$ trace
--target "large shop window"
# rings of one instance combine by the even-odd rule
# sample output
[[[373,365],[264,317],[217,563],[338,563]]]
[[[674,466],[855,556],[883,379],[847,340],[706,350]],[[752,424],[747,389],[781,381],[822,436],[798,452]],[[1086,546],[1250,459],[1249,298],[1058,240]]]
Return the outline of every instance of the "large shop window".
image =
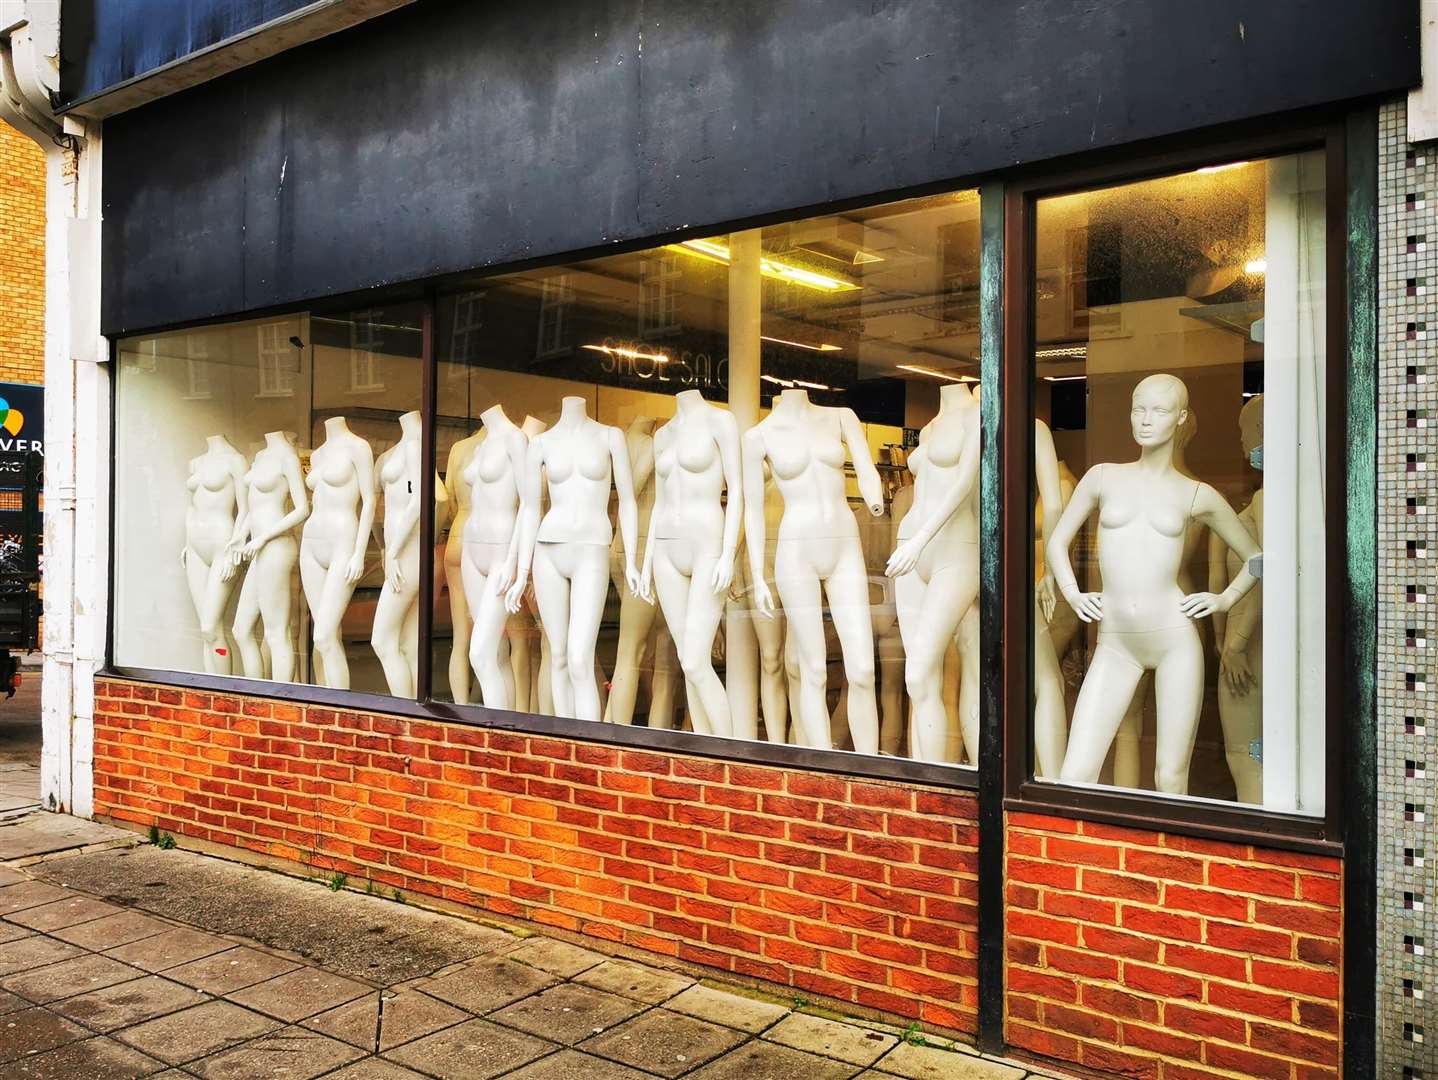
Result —
[[[1326,761],[1325,640],[1331,626],[1325,609],[1325,357],[1325,154],[1315,151],[1265,160],[1240,161],[1137,182],[1042,197],[1034,205],[1031,279],[1035,489],[1033,765],[1039,779],[1232,801],[1290,812],[1322,815]]]
[[[413,695],[418,647],[430,650],[430,694],[436,701],[734,738],[779,743],[968,766],[978,751],[979,423],[979,196],[963,191],[452,285],[437,297],[433,321],[435,460],[420,462],[421,311],[401,308],[307,316],[125,341],[120,345],[114,659],[121,666],[193,670]],[[435,469],[434,579],[419,580],[420,475]],[[208,341],[203,398],[192,391],[190,340]],[[431,589],[432,627],[418,626],[419,590]]]

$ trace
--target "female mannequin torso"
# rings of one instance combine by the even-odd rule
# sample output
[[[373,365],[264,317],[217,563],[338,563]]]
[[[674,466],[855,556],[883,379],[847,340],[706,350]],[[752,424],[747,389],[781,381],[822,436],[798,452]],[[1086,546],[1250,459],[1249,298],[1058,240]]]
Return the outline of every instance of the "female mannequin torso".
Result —
[[[310,512],[299,455],[285,432],[269,432],[245,477],[248,494],[248,517],[242,533],[250,538],[239,554],[250,563],[240,594],[234,628],[246,675],[252,678],[265,678],[264,662],[254,632],[257,620],[262,620],[265,642],[269,649],[270,677],[277,681],[294,681],[294,652],[291,638],[292,576],[298,561],[298,543],[293,530]]]
[[[221,434],[208,437],[206,451],[190,462],[187,486],[190,493],[185,522],[185,544],[180,557],[199,622],[204,670],[212,674],[230,674],[232,663],[222,623],[226,606],[233,589],[236,557],[231,545],[240,538],[236,532],[247,511],[247,493],[244,481],[246,459]]]

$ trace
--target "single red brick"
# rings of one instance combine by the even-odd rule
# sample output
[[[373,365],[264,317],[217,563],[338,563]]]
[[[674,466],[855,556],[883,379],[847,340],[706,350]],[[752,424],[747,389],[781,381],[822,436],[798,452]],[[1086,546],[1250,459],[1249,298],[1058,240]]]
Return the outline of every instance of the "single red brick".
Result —
[[[1151,831],[1084,820],[1081,824],[1081,834],[1087,837],[1117,842],[1127,846],[1137,846],[1158,847],[1162,842],[1163,834]]]
[[[804,821],[816,821],[819,816],[821,804],[815,801],[780,795],[764,795],[761,799],[761,807],[764,813],[781,817],[797,819]]]
[[[710,782],[723,782],[725,775],[725,767],[722,762],[687,758],[676,758],[673,762],[673,775],[685,778]]]
[[[1008,911],[1006,921],[1007,932],[1015,936],[1053,942],[1065,945],[1078,946],[1079,927],[1071,922],[1020,911]]]
[[[856,935],[856,951],[862,956],[915,967],[922,967],[924,962],[924,951],[916,946],[890,938],[861,935]]]
[[[1125,1047],[1146,1050],[1166,1057],[1194,1061],[1202,1061],[1203,1043],[1198,1039],[1182,1036],[1150,1025],[1138,1023],[1125,1023],[1123,1027],[1123,1042]]]
[[[1058,1002],[1077,1003],[1079,999],[1079,987],[1075,980],[1025,968],[1015,967],[1007,971],[1005,977],[1005,986],[1011,992],[1031,994]]]
[[[1124,853],[1124,869],[1131,873],[1166,880],[1198,884],[1204,882],[1204,864],[1200,859],[1181,855],[1175,855],[1138,849],[1127,849]]]
[[[1342,932],[1342,919],[1340,911],[1264,901],[1256,901],[1254,909],[1254,922],[1277,927],[1298,933],[1305,933],[1323,937],[1336,937]]]
[[[1139,1020],[1150,1023],[1157,1022],[1160,1012],[1159,1003],[1151,998],[1138,996],[1108,987],[1086,984],[1082,988],[1082,1000],[1086,1006],[1104,1014],[1126,1019]]]
[[[1210,975],[1242,982],[1247,980],[1247,958],[1191,945],[1168,943],[1164,950],[1164,961],[1167,965],[1184,970]]]
[[[1338,1010],[1332,1005],[1303,1001],[1297,1002],[1300,1026],[1306,1029],[1335,1035],[1339,1034],[1339,1019]]]
[[[1213,981],[1208,987],[1208,1002],[1211,1006],[1256,1017],[1286,1021],[1292,1020],[1294,999],[1286,995],[1272,994],[1246,987],[1236,987]]]
[[[1169,1001],[1164,1008],[1164,1025],[1173,1030],[1211,1039],[1218,1039],[1242,1045],[1247,1044],[1247,1025],[1243,1019],[1216,1012],[1205,1008],[1195,1008]]]
[[[828,948],[843,949],[852,949],[855,935],[851,931],[832,926],[803,923],[796,923],[794,933],[797,938],[803,941]]]
[[[1082,869],[1079,890],[1091,894],[1158,904],[1161,890],[1161,884],[1153,879],[1122,874],[1113,874],[1093,869]]]
[[[1010,938],[1005,941],[1005,950],[1006,956],[1010,963],[1034,966],[1040,964],[1043,948],[1038,942]]]
[[[1341,947],[1339,941],[1300,937],[1297,946],[1298,958],[1308,963],[1330,967],[1337,967],[1341,957]]]
[[[1005,830],[1030,829],[1042,833],[1077,834],[1080,828],[1079,822],[1070,819],[1024,812],[1009,812],[1006,816]]]
[[[1325,1066],[1336,1066],[1339,1062],[1339,1046],[1336,1038],[1310,1034],[1290,1028],[1284,1028],[1262,1023],[1253,1023],[1249,1044],[1256,1050],[1271,1052]]]
[[[1048,837],[1045,848],[1047,857],[1055,862],[1069,865],[1097,867],[1111,870],[1119,867],[1124,849],[1114,845],[1088,842],[1057,837]]]
[[[1010,857],[1007,863],[1007,874],[1010,879],[1069,890],[1077,889],[1077,871],[1074,867],[1058,865],[1050,862]]]
[[[938,818],[913,816],[895,813],[887,815],[887,830],[891,836],[921,839],[942,843],[952,842],[955,835],[955,826],[950,822]]]
[[[1234,865],[1216,862],[1209,867],[1208,883],[1212,886],[1235,892],[1289,899],[1296,897],[1296,874],[1286,870],[1275,870],[1245,865]]]
[[[1111,900],[1097,899],[1079,895],[1046,892],[1042,902],[1044,912],[1051,915],[1075,919],[1085,922],[1111,926],[1117,923],[1117,905]]]
[[[858,957],[837,953],[824,954],[822,967],[836,976],[880,986],[889,986],[889,977],[891,970],[887,965],[873,962]]]
[[[1314,875],[1301,875],[1299,879],[1299,890],[1300,898],[1309,902],[1334,907],[1340,906],[1342,902],[1342,885],[1340,879]]]
[[[824,871],[829,874],[877,882],[884,882],[886,874],[886,864],[862,859],[858,859],[833,853],[829,853],[824,856]]]
[[[1006,887],[1006,902],[1009,907],[1031,910],[1038,910],[1040,903],[1040,890],[1031,886],[1010,882]]]
[[[851,850],[857,855],[879,859],[894,863],[910,863],[914,861],[914,845],[905,841],[886,837],[873,836],[862,834],[854,834],[851,838]]]
[[[1260,955],[1282,959],[1290,958],[1293,954],[1293,940],[1291,935],[1283,932],[1266,930],[1254,927],[1210,921],[1207,925],[1205,939],[1209,945],[1238,952]]]
[[[740,788],[757,791],[783,791],[785,774],[777,769],[757,766],[747,766],[730,762],[728,766],[728,778],[731,785]]]
[[[1093,1043],[1085,1043],[1081,1045],[1080,1064],[1100,1072],[1124,1076],[1137,1080],[1157,1080],[1159,1073],[1159,1063],[1150,1057],[1131,1054],[1114,1048]]]
[[[941,816],[968,821],[976,821],[978,810],[976,796],[966,792],[921,790],[916,792],[916,809],[921,813]]]
[[[1186,942],[1201,941],[1202,921],[1194,916],[1124,904],[1122,908],[1121,917],[1123,928],[1132,932]]]
[[[838,777],[802,772],[785,773],[785,785],[790,794],[842,803],[847,802],[847,781]]]
[[[1016,855],[1041,856],[1043,851],[1043,838],[1032,833],[1014,832],[1006,835],[1006,853],[1011,856]]]
[[[1205,1062],[1211,1066],[1235,1072],[1241,1076],[1261,1080],[1288,1080],[1291,1076],[1291,1062],[1284,1060],[1222,1044],[1213,1044],[1205,1048]]]
[[[824,803],[820,812],[820,820],[825,824],[836,828],[865,830],[871,832],[883,832],[885,827],[885,815],[882,811],[843,806],[831,803]]]
[[[1289,991],[1309,997],[1334,1001],[1338,999],[1340,981],[1337,973],[1293,964],[1282,964],[1255,958],[1252,962],[1252,981],[1257,985],[1273,989]]]
[[[1254,862],[1337,875],[1341,872],[1342,866],[1341,861],[1334,856],[1267,849],[1254,849]]]
[[[1203,984],[1200,980],[1184,974],[1130,962],[1124,965],[1123,974],[1124,985],[1131,989],[1167,998],[1201,1001],[1203,996]]]
[[[1014,994],[1008,994],[1005,999],[1006,1011],[1009,1018],[1013,1019],[1031,1021],[1038,1021],[1040,1017],[1040,1005],[1038,1000],[1024,997]]]
[[[1011,1018],[1005,1028],[1005,1040],[1014,1047],[1057,1060],[1078,1062],[1080,1043],[1075,1039],[1058,1034],[1045,1028],[1017,1022]]]
[[[1148,938],[1125,932],[1089,925],[1083,927],[1083,945],[1094,951],[1128,959],[1137,959],[1153,962],[1158,960],[1160,949],[1159,943]]]
[[[910,789],[897,786],[853,782],[850,786],[850,798],[853,803],[864,806],[879,807],[890,809],[911,810],[913,806],[913,798],[914,792]]]
[[[1218,891],[1197,889],[1173,883],[1167,883],[1164,888],[1163,907],[1236,920],[1247,920],[1249,913],[1249,897]]]
[[[1119,961],[1115,958],[1088,952],[1074,951],[1051,945],[1046,950],[1047,965],[1053,969],[1091,978],[1112,981],[1119,979]],[[1018,961],[1037,963],[1037,955],[1030,961]]]

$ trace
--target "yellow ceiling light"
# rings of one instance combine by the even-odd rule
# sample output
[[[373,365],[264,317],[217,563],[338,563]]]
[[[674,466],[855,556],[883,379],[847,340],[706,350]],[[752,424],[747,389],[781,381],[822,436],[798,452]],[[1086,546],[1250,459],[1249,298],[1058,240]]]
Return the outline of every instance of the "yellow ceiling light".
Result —
[[[774,337],[766,335],[761,335],[761,340],[768,341],[772,343],[789,346],[816,352],[837,352],[842,351],[840,346],[830,343],[812,344]]]
[[[1061,357],[1076,358],[1084,358],[1087,354],[1087,345],[1064,346],[1050,347],[1037,349],[1034,354],[1035,358],[1057,358]]]
[[[1245,265],[1244,270],[1246,274],[1253,275],[1264,275],[1266,271],[1266,259],[1259,258],[1248,261]]]
[[[950,381],[966,383],[976,383],[980,381],[977,377],[966,375],[956,376],[923,366],[899,364],[897,369]]]
[[[668,363],[670,358],[666,355],[659,353],[650,353],[630,348],[595,344],[585,344],[580,347],[586,350],[599,352],[608,355],[637,360],[647,360],[657,363]]]
[[[1251,162],[1245,161],[1201,167],[1194,171],[1197,173],[1207,175],[1240,168],[1247,166]]]
[[[825,292],[855,291],[860,287],[850,282],[763,255],[760,260],[760,275]],[[712,239],[694,239],[667,246],[668,250],[699,257],[726,265],[730,263],[730,253],[727,245]]]

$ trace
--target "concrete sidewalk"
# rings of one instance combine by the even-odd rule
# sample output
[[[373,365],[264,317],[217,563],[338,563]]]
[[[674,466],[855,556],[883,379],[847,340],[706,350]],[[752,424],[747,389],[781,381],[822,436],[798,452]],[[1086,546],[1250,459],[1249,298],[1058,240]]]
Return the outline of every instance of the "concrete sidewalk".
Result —
[[[519,928],[502,928],[191,853],[136,844],[134,835],[110,829],[112,847],[86,850],[0,870],[0,1076],[35,1078],[183,1077],[390,1080],[425,1077],[473,1080],[647,1080],[690,1076],[702,1080],[1013,1080],[1042,1075],[914,1031],[836,1017],[794,999],[777,998],[598,952]],[[38,812],[10,828],[54,834],[54,816]]]

